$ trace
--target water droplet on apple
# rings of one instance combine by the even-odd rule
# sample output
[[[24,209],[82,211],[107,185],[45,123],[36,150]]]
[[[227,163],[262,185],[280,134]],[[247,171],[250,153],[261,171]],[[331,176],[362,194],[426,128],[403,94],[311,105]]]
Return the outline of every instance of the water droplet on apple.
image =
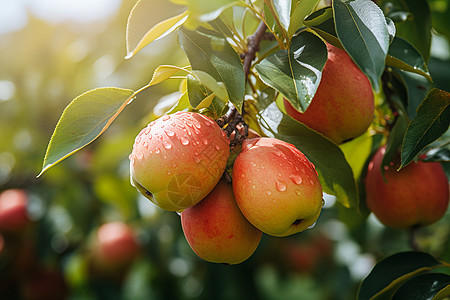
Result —
[[[215,146],[216,150],[220,150],[220,146],[216,144]]]
[[[266,192],[267,195],[271,195],[273,193],[269,190],[267,191]]]
[[[174,132],[170,130],[165,130],[165,132],[167,135],[167,136],[171,137],[175,135],[175,132]]]
[[[150,133],[151,129],[150,127],[146,127],[144,133],[146,135],[148,135]]]
[[[166,149],[168,149],[172,148],[172,145],[169,141],[165,140],[163,142],[163,147]]]
[[[164,115],[166,116],[163,116],[162,120],[165,121],[169,120],[170,118],[170,116],[168,115]]]
[[[203,143],[204,145],[208,145],[208,140],[207,139],[203,139]]]
[[[201,128],[201,124],[199,123],[194,123],[195,127],[199,129]]]
[[[199,161],[201,160],[197,157],[194,157],[194,161],[197,163],[201,162]]]
[[[189,139],[188,139],[184,137],[180,137],[180,143],[185,146],[189,144],[190,143]]]
[[[209,120],[204,120],[204,124],[207,126],[211,126],[212,122]]]
[[[160,153],[160,149],[158,148],[156,148],[155,151],[155,153],[158,153],[156,154]]]
[[[148,143],[149,142],[145,141],[144,140],[143,145],[145,148],[148,148]]]
[[[303,180],[301,176],[296,174],[291,174],[289,177],[294,183],[298,185],[302,183]]]
[[[276,183],[276,189],[281,192],[282,192],[286,191],[287,187],[286,183],[282,181],[277,180]]]
[[[142,159],[143,157],[143,153],[139,151],[136,156],[137,158],[138,159]]]

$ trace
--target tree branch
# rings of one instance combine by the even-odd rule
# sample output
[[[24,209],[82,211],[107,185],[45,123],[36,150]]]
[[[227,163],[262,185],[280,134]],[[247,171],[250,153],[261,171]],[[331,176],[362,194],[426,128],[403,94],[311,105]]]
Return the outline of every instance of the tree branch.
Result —
[[[246,79],[249,74],[252,61],[254,60],[256,56],[256,52],[259,51],[259,45],[262,39],[264,38],[265,34],[267,28],[264,22],[261,21],[258,27],[255,32],[250,36],[248,38],[247,52],[245,53],[244,54],[243,66]]]

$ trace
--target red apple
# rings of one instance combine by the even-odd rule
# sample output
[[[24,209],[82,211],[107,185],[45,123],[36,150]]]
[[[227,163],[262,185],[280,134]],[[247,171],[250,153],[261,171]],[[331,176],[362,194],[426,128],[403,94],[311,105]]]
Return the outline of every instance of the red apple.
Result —
[[[0,195],[0,231],[11,233],[16,233],[24,229],[29,223],[29,218],[27,212],[27,202],[28,198],[26,192],[21,189],[9,189],[4,191]]]
[[[443,168],[440,163],[434,162],[427,163],[420,161],[411,163],[399,171],[396,171],[398,163],[393,163],[384,170],[384,180],[381,170],[381,163],[387,146],[383,146],[376,152],[368,166],[367,174],[364,181],[366,192],[366,201],[369,208],[382,223],[391,227],[405,229],[432,224],[442,218],[447,209],[449,201],[449,183]]]
[[[180,211],[197,203],[205,197],[214,187],[221,177],[225,169],[229,154],[229,141],[223,130],[210,118],[197,113],[187,112],[179,112],[172,115],[166,115],[151,123],[138,134],[130,158],[131,182],[141,193],[161,208],[171,211]]]
[[[235,160],[233,167],[233,190],[238,206],[246,218],[257,228],[267,234],[275,236],[287,236],[304,230],[313,225],[319,217],[322,206],[322,188],[315,168],[302,152],[293,145],[274,138],[254,138],[256,139],[245,140],[242,146],[242,150]]]
[[[284,98],[284,103],[287,114],[311,128],[321,133],[333,141],[338,144],[361,135],[366,131],[372,122],[374,111],[374,97],[370,82],[363,72],[358,68],[347,53],[343,50],[327,43],[328,55],[328,59],[324,67],[320,83],[312,102],[304,113],[299,112]]]
[[[246,220],[239,209],[235,201],[231,185],[220,180],[212,192],[204,199],[196,205],[186,209],[181,214],[181,219],[183,231],[188,242],[195,253],[201,258],[210,262],[232,264],[237,264],[242,262],[249,258],[255,251],[261,239],[262,233]]]

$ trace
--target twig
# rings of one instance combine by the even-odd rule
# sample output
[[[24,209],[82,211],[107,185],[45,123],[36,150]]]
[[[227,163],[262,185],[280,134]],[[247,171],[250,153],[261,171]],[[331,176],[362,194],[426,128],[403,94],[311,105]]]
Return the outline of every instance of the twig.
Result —
[[[247,51],[248,52],[244,53],[244,57],[243,66],[245,75],[246,79],[249,74],[252,61],[254,60],[256,56],[256,52],[259,51],[259,45],[265,34],[267,28],[265,23],[261,21],[258,27],[255,32],[250,36],[248,38],[248,42]]]

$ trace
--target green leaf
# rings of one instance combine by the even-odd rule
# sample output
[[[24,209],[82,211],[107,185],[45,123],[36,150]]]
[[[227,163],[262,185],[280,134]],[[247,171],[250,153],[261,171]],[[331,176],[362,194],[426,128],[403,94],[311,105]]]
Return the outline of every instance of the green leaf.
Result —
[[[241,1],[229,0],[216,0],[212,1],[196,0],[187,0],[187,5],[191,15],[192,15],[192,18],[201,22],[206,22],[211,21],[215,19],[226,9],[236,5],[242,5]]]
[[[203,99],[208,96],[211,92],[195,77],[189,74],[186,78],[187,80],[187,87],[189,102],[191,106],[195,109],[198,105],[199,106]]]
[[[321,79],[321,72],[327,60],[327,50],[325,45],[319,37],[309,32],[303,32],[296,36],[292,40],[289,49],[284,50],[280,50],[272,54],[255,66],[262,80],[268,85],[274,88],[284,95],[296,110],[303,112],[306,110],[313,98]]]
[[[432,299],[433,300],[443,300],[447,299],[448,300],[448,297],[450,297],[450,285],[447,285],[447,286],[440,290]]]
[[[387,65],[418,74],[423,76],[432,82],[428,69],[422,56],[410,43],[403,39],[399,37],[395,37],[389,48],[389,51],[386,60]]]
[[[377,91],[379,90],[379,82],[385,66],[385,59],[388,52],[389,42],[389,37],[386,20],[380,8],[372,0],[352,0],[345,2],[341,0],[333,0],[334,19],[336,28],[337,35],[344,48],[358,66],[367,76],[370,80],[373,88]]]
[[[397,36],[401,37],[409,41],[422,55],[426,62],[428,60],[430,55],[431,37],[432,22],[430,13],[430,9],[427,1],[407,0],[391,0],[391,2],[397,10],[402,10],[411,14],[409,18],[404,22],[400,22],[396,23],[397,32]]]
[[[221,82],[216,81],[212,76],[205,72],[196,70],[194,73],[199,80],[203,84],[213,92],[220,98],[224,101],[228,101],[228,94],[226,89],[223,83]]]
[[[134,93],[132,90],[109,87],[107,88],[100,88],[89,91],[75,98],[65,109],[58,122],[51,138],[44,158],[43,167],[38,177],[42,175],[45,171],[90,143],[100,136],[110,125],[125,107],[134,98]]]
[[[367,159],[371,153],[372,145],[372,137],[366,131],[363,135],[359,136],[348,142],[339,145],[347,160],[353,171],[355,179],[360,176]]]
[[[187,109],[191,107],[190,103],[189,102],[188,93],[187,91],[183,93],[182,94],[178,101],[173,107],[169,109],[166,114],[173,114],[173,113]]]
[[[138,0],[131,11],[127,21],[126,38],[127,55],[125,58],[127,59],[133,56],[143,48],[152,42],[164,37],[171,33],[181,26],[188,18],[188,11],[185,11],[177,15],[157,23],[149,22],[153,18],[149,18],[151,11],[157,9],[152,2]],[[142,28],[151,28],[148,30],[144,33],[142,32]]]
[[[292,11],[290,23],[288,29],[288,37],[292,37],[298,29],[302,26],[303,26],[303,21],[305,18],[307,16],[313,11],[317,4],[320,0],[299,0],[301,1],[296,1],[296,4]]]
[[[291,18],[290,19],[291,9],[291,0],[271,0],[279,21],[285,31],[287,31],[289,27]]]
[[[392,300],[420,300],[431,299],[435,296],[442,290],[450,285],[450,276],[446,274],[438,273],[430,273],[428,274],[422,274],[414,277],[403,284],[398,290],[393,297]]]
[[[401,252],[388,257],[377,263],[370,273],[363,281],[358,292],[358,300],[379,299],[393,294],[400,284],[420,273],[427,271],[440,264],[436,259],[427,253],[410,251],[408,252]]]
[[[398,109],[399,114],[392,129],[391,130],[388,139],[385,153],[383,157],[382,162],[380,166],[382,174],[384,174],[384,167],[387,166],[396,159],[398,158],[399,150],[401,147],[409,121],[406,112],[402,109]]]
[[[307,156],[310,161],[314,164],[318,172],[320,181],[325,192],[336,196],[340,204],[346,207],[350,207],[354,208],[358,207],[359,198],[356,184],[352,170],[339,147],[323,136],[291,118],[280,111],[275,102],[273,102],[260,112],[259,118],[259,122],[264,133],[268,136],[276,138],[290,143],[294,145]]]
[[[151,80],[149,84],[147,85],[150,86],[155,85],[164,81],[168,79],[180,71],[187,72],[185,69],[176,66],[166,65],[161,65],[156,68],[154,72]]]
[[[208,74],[199,80],[209,79],[212,77],[219,86],[223,85],[228,95],[222,95],[221,90],[213,90],[216,94],[224,100],[228,100],[221,97],[227,97],[240,112],[242,110],[242,106],[245,93],[245,76],[240,57],[229,44],[224,36],[214,32],[204,29],[196,31],[191,31],[184,28],[180,28],[178,38],[179,44],[186,54],[196,75],[203,74]],[[211,81],[205,82],[201,82],[211,88]]]
[[[433,89],[421,103],[417,110],[417,116],[413,119],[409,125],[404,138],[401,156],[401,160],[402,162],[400,168],[402,168],[408,164],[428,145],[440,137],[448,130],[450,123],[450,93],[437,89]]]
[[[396,29],[395,24],[390,18],[386,17],[386,23],[389,36],[389,40],[390,44],[392,43],[395,37],[396,33]]]
[[[329,43],[337,47],[342,48],[343,47],[337,36],[333,15],[333,10],[331,6],[327,6],[314,12],[309,16],[307,18],[304,22],[305,25],[309,27]]]

